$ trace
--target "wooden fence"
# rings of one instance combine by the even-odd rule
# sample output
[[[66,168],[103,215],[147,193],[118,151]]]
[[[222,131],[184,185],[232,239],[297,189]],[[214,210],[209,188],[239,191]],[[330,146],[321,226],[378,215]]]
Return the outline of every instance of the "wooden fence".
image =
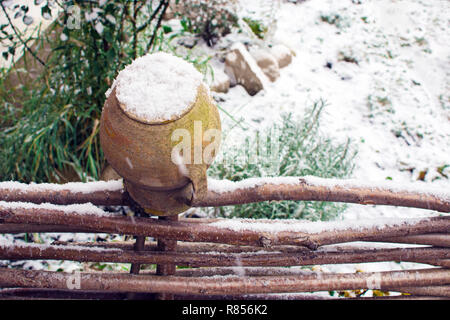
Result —
[[[120,182],[71,183],[67,185],[0,183],[0,233],[67,232],[126,234],[135,236],[135,242],[56,242],[49,245],[30,243],[0,243],[0,260],[65,260],[85,262],[131,263],[131,272],[90,272],[76,273],[0,268],[0,299],[52,298],[91,299],[319,299],[325,296],[306,294],[310,292],[354,290],[356,297],[367,290],[392,291],[408,294],[404,295],[378,297],[385,299],[450,299],[450,215],[450,195],[447,190],[436,192],[425,190],[392,188],[388,184],[377,187],[341,181],[303,177],[289,181],[270,179],[239,183],[221,190],[212,186],[204,197],[187,199],[192,207],[220,206],[262,201],[295,200],[336,201],[354,203],[414,207],[443,212],[426,218],[390,219],[351,222],[309,222],[294,220],[219,219],[165,217],[155,218],[116,215],[104,211],[97,206],[132,205]],[[345,273],[322,272],[303,266],[375,262],[404,261],[421,263],[417,269],[396,271]],[[141,264],[157,264],[155,270],[141,270]]]

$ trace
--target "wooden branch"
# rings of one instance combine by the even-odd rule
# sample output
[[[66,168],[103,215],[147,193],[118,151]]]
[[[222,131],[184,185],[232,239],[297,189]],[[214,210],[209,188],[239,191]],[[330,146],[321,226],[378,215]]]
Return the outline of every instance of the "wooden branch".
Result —
[[[63,205],[82,203],[87,203],[89,202],[95,205],[103,205],[107,206],[122,205],[127,205],[127,201],[125,195],[124,190],[112,191],[103,190],[101,191],[95,191],[87,193],[78,192],[74,192],[68,189],[66,190],[52,190],[44,188],[40,189],[38,188],[40,187],[26,188],[22,190],[14,189],[9,189],[0,187],[0,200],[14,202],[29,202],[38,204],[41,203],[49,203]]]
[[[226,276],[236,276],[238,272],[241,276],[242,275],[250,277],[271,276],[290,276],[297,275],[306,270],[299,267],[293,267],[289,268],[283,267],[270,267],[243,267],[239,269],[235,267],[212,267],[190,268],[186,268],[178,269],[176,275],[184,277],[203,277]],[[150,270],[147,270],[141,274],[146,274],[151,275],[155,273]]]
[[[177,252],[211,252],[211,251],[232,253],[253,252],[261,250],[261,248],[249,246],[235,246],[223,244],[207,243],[195,243],[179,242],[177,248]],[[389,238],[393,244],[398,243],[412,243],[420,245],[433,245],[436,247],[449,247],[445,244],[450,240],[450,234],[429,234],[425,235],[416,235],[400,237]],[[82,246],[108,248],[117,248],[125,250],[132,250],[133,244],[128,241],[115,241],[113,242],[77,242],[77,245]],[[289,246],[284,246],[270,246],[263,249],[267,251],[274,251],[295,253],[301,251],[307,250],[305,247]],[[149,241],[145,243],[144,251],[156,251],[156,243],[153,241]],[[56,241],[51,244],[58,245],[74,244],[68,242],[60,241]],[[374,241],[378,242],[391,242],[381,238]],[[377,249],[375,248],[370,248],[370,242],[368,242],[364,249]],[[8,226],[8,224],[0,225],[0,232],[2,226]],[[354,246],[348,246],[352,249],[358,249]],[[342,248],[341,244],[338,248]]]
[[[43,233],[47,232],[70,233],[98,233],[104,231],[98,231],[94,229],[85,227],[78,227],[62,225],[54,225],[26,224],[0,223],[0,233],[7,233],[11,234],[22,233]],[[431,245],[437,247],[450,247],[450,234],[429,233],[431,234],[421,234],[392,237],[378,236],[372,237],[367,241],[393,243],[402,243],[424,245]],[[224,244],[202,243],[180,243],[178,251],[189,252],[221,251],[226,252],[248,252],[261,250],[255,247],[249,247],[241,246],[237,247]],[[90,242],[86,243],[78,243],[78,245],[85,246],[95,246],[112,248],[131,249],[134,245],[130,243],[112,242]],[[296,252],[304,249],[303,247],[291,246],[279,246],[275,245],[270,247],[266,247],[265,250],[269,250],[285,252]],[[145,249],[146,250],[154,251],[156,247],[156,243],[148,242]],[[55,245],[63,245],[68,243],[56,241]],[[194,223],[197,221],[190,218],[189,223]]]
[[[407,295],[390,296],[368,297],[356,297],[358,298],[350,297],[333,297],[331,296],[327,297],[322,296],[298,293],[280,294],[272,294],[256,294],[234,295],[212,295],[208,296],[202,295],[175,295],[176,299],[181,300],[252,300],[284,300],[282,301],[291,300],[446,300],[449,299],[445,297],[433,296]]]
[[[176,252],[199,253],[212,252],[233,253],[251,252],[260,251],[261,247],[245,246],[238,246],[215,243],[200,243],[178,242],[177,245]],[[132,242],[126,241],[102,242],[77,242],[76,245],[86,247],[113,248],[117,248],[123,250],[132,250],[133,246]],[[307,250],[306,248],[293,246],[274,246],[272,247],[264,248],[264,250],[270,251],[291,252],[295,252]],[[144,251],[158,251],[157,242],[153,241],[146,241],[145,244]],[[52,245],[62,246],[67,245],[72,245],[75,243],[63,241],[54,241]]]
[[[434,296],[445,297],[450,298],[450,286],[446,285],[448,286],[441,286],[419,287],[414,287],[398,288],[394,291],[405,293],[407,293],[419,296]]]
[[[408,248],[365,250],[341,250],[337,252],[331,251],[306,251],[295,253],[257,252],[249,253],[189,253],[166,251],[154,252],[142,251],[138,252],[129,250],[96,248],[69,246],[53,246],[34,244],[0,245],[0,260],[67,260],[85,262],[103,262],[132,263],[132,265],[149,264],[156,264],[160,266],[157,270],[157,275],[170,275],[175,274],[175,265],[195,267],[214,266],[237,266],[241,267],[254,266],[295,266],[329,264],[356,263],[390,261],[401,261],[420,262],[424,260],[431,261],[446,259],[450,259],[450,250],[442,248]]]
[[[151,37],[149,42],[147,43],[146,48],[144,52],[145,52],[146,55],[150,50],[156,38],[157,33],[161,25],[162,21],[163,18],[169,6],[170,2],[170,0],[160,0],[161,4],[162,2],[163,7],[158,19]]]
[[[430,261],[426,259],[422,259],[424,260],[419,260],[416,262],[432,265],[439,267],[446,268],[450,269],[450,259],[437,260],[431,261]]]
[[[177,247],[177,240],[170,240],[162,238],[157,239],[157,251],[162,255],[169,255],[176,251]],[[176,263],[161,263],[157,265],[156,270],[156,274],[160,276],[164,276],[175,275],[176,271]],[[174,298],[173,294],[167,293],[158,293],[155,299],[162,300],[173,300]],[[173,216],[165,217],[158,217],[158,219],[163,220],[175,222],[178,221],[178,215]]]
[[[7,288],[17,287],[67,289],[69,282],[74,276],[78,277],[81,290],[124,292],[153,292],[183,294],[237,294],[260,293],[295,292],[307,292],[337,290],[372,289],[387,290],[394,287],[429,286],[437,285],[442,286],[450,283],[450,271],[443,269],[430,269],[352,274],[308,273],[292,276],[281,277],[277,276],[247,277],[228,277],[191,278],[171,276],[134,275],[119,273],[85,273],[73,274],[62,272],[10,269],[0,268],[0,287]]]
[[[447,297],[437,296],[413,295],[389,296],[376,297],[342,298],[321,296],[301,293],[291,293],[287,294],[267,294],[223,295],[174,295],[175,300],[356,300],[435,300],[448,299]],[[129,299],[126,294],[118,292],[99,292],[83,290],[62,290],[46,289],[26,288],[0,289],[0,299],[5,300],[45,300],[49,299],[54,300],[68,299],[72,300],[76,299],[89,300],[120,300]],[[152,300],[155,298],[153,293],[135,293],[135,299],[140,300]]]
[[[227,219],[182,219],[178,221],[167,221],[172,219],[152,219],[135,217],[109,216],[91,209],[85,213],[65,210],[49,206],[21,206],[16,204],[0,203],[0,232],[86,232],[127,234],[139,236],[139,250],[135,251],[126,243],[97,246],[68,244],[55,246],[24,244],[0,245],[0,259],[17,260],[47,259],[131,263],[135,274],[80,274],[81,290],[95,291],[98,296],[107,293],[113,297],[123,297],[122,293],[143,293],[156,292],[158,298],[204,295],[237,296],[250,293],[299,292],[359,289],[377,289],[407,292],[420,297],[448,297],[450,278],[450,216],[395,221],[384,224],[354,224],[325,223],[315,225],[293,220],[287,222],[260,220]],[[399,192],[388,189],[375,189],[362,186],[311,184],[299,177],[299,184],[280,184],[270,180],[247,187],[232,188],[224,192],[211,188],[204,199],[192,199],[193,206],[216,205],[244,203],[269,200],[302,200],[335,201],[409,206],[449,212],[450,202],[444,193]],[[29,190],[3,188],[0,182],[0,199],[11,201],[25,200],[37,203],[50,201],[59,204],[89,201],[98,205],[127,204],[127,197],[123,189],[107,190],[96,189],[91,192],[81,192],[68,188],[31,185]],[[343,274],[305,273],[298,270],[274,267],[351,263],[377,262],[382,261],[407,261],[425,263],[445,268],[374,273]],[[57,290],[66,295],[71,274],[7,269],[0,269],[0,287],[24,287]],[[434,245],[426,248],[353,248],[349,246],[312,251],[321,246],[354,241],[377,241]],[[140,264],[158,264],[157,272],[138,275],[136,270]],[[193,270],[188,268],[175,271],[175,265],[210,268]],[[144,244],[146,235],[159,239],[158,243]],[[187,241],[175,251],[176,240]],[[235,268],[211,268],[216,266],[227,266]]]
[[[129,299],[127,294],[116,292],[100,292],[81,290],[63,290],[47,289],[25,288],[0,289],[0,299],[5,300],[16,300],[59,299],[68,299],[72,300],[76,299],[91,300],[120,300]],[[298,294],[293,293],[289,294],[263,294],[241,295],[211,295],[207,296],[203,295],[175,295],[173,299],[180,300],[265,300],[331,300],[340,299],[331,296],[326,297],[308,294]],[[155,299],[155,295],[151,293],[134,293],[134,299],[141,300],[151,300]]]
[[[219,252],[223,254],[226,253],[254,253],[262,250],[260,249],[262,248],[249,246],[237,246],[221,244],[207,243],[195,243],[179,242],[177,246],[177,252],[188,253],[204,253]],[[132,250],[132,244],[127,242],[83,242],[81,243],[77,243],[77,246],[88,247],[111,248],[117,248],[123,250]],[[267,253],[273,252],[301,254],[310,250],[304,247],[290,246],[270,246],[263,249]],[[450,268],[450,259],[428,259],[425,257],[418,257],[414,260],[417,262],[446,268]],[[360,248],[350,245],[346,246],[339,245],[339,252],[351,252],[355,250],[371,250],[375,251],[381,249],[376,247],[371,248],[369,247]],[[155,242],[147,242],[144,251],[157,251],[157,246]],[[59,241],[55,241],[53,245],[73,245],[73,243]]]
[[[139,33],[149,26],[149,25],[153,20],[166,1],[164,0],[160,0],[160,2],[158,6],[152,13],[150,17],[140,26],[136,29],[136,33]]]
[[[61,226],[76,226],[82,229],[88,229],[92,232],[126,234],[192,242],[208,242],[243,245],[267,246],[280,245],[292,245],[305,246],[311,249],[315,249],[323,245],[364,240],[372,240],[373,238],[402,236],[420,234],[446,232],[450,229],[450,216],[443,216],[417,220],[392,226],[362,228],[358,226],[348,227],[344,230],[331,230],[318,233],[292,232],[287,231],[275,232],[257,231],[251,230],[251,223],[249,226],[250,230],[234,230],[209,224],[190,223],[188,219],[176,222],[166,221],[158,221],[153,219],[134,217],[112,217],[75,213],[71,214],[61,210],[48,210],[32,208],[9,208],[0,206],[0,223],[56,225]],[[290,227],[300,224],[304,226],[304,222],[290,221]]]
[[[412,235],[401,237],[385,238],[381,238],[375,241],[383,242],[396,243],[419,244],[426,245],[430,245],[438,247],[445,247],[450,248],[450,234],[424,234],[422,235]]]
[[[133,246],[133,250],[136,254],[144,250],[145,244],[145,236],[136,236],[135,238],[135,242]],[[141,264],[139,263],[132,263],[130,269],[130,274],[139,274],[139,273],[141,269]],[[127,296],[127,300],[135,300],[136,298],[136,293],[134,292],[130,292]]]
[[[137,236],[134,243],[133,250],[138,254],[144,250],[145,242],[145,236]],[[141,264],[139,263],[132,263],[130,271],[131,274],[139,274],[140,268],[141,268]]]
[[[102,292],[79,290],[68,290],[70,289],[63,290],[39,288],[8,288],[6,289],[0,289],[0,300],[45,300],[49,299],[54,300],[68,299],[73,300],[79,299],[86,300],[129,300],[129,294],[121,292]],[[134,299],[139,300],[153,300],[155,295],[152,293],[134,293]]]
[[[359,185],[355,182],[351,184],[347,185],[345,180],[321,179],[315,178],[323,184],[309,184],[308,179],[300,177],[295,178],[291,179],[298,179],[298,184],[285,184],[279,183],[274,179],[266,178],[261,180],[261,182],[250,187],[246,187],[245,180],[237,183],[230,191],[218,191],[211,188],[204,197],[193,197],[191,205],[195,207],[211,207],[242,204],[265,201],[279,201],[284,200],[307,201],[324,201],[354,203],[366,205],[388,205],[420,208],[434,210],[444,212],[450,212],[450,194],[445,193],[445,198],[436,196],[431,193],[421,192],[416,190],[402,191],[390,190],[387,183],[379,187],[369,188],[363,184]],[[332,186],[328,186],[327,180],[338,181]]]
[[[192,195],[185,195],[187,202],[194,207],[211,207],[242,204],[263,201],[279,201],[283,200],[306,201],[326,201],[365,204],[400,206],[421,208],[445,212],[450,212],[450,194],[443,192],[440,197],[425,189],[421,191],[416,188],[404,191],[391,190],[388,184],[382,184],[376,188],[368,188],[363,184],[359,185],[354,182],[348,186],[345,180],[322,179],[316,178],[319,182],[311,184],[308,179],[300,177],[290,177],[294,180],[298,178],[298,183],[290,184],[281,184],[270,178],[261,179],[262,182],[250,187],[245,187],[245,180],[241,183],[236,183],[234,188],[227,192],[220,192],[212,186],[205,196],[191,199]],[[0,182],[0,200],[39,203],[49,202],[56,204],[69,204],[90,202],[97,205],[129,205],[123,190],[116,190],[112,191],[100,190],[90,193],[78,193],[70,190],[68,185],[66,190],[53,191],[36,184],[28,186],[24,184],[20,189],[8,189],[7,185],[2,186]],[[334,181],[335,185],[330,187],[328,181]],[[86,187],[97,182],[87,182]],[[64,189],[64,184],[59,186]]]
[[[3,233],[15,234],[20,233],[44,233],[48,232],[69,233],[89,233],[96,232],[88,228],[84,228],[72,226],[60,225],[48,225],[42,224],[44,225],[32,224],[14,224],[10,223],[6,224],[0,223],[0,234]]]
[[[274,294],[230,295],[174,295],[174,299],[179,300],[269,300],[416,300],[449,300],[445,297],[433,296],[410,295],[390,296],[372,297],[346,298],[326,297],[308,294]],[[111,293],[105,292],[101,293],[89,291],[78,290],[75,292],[68,290],[63,290],[41,289],[39,290],[26,288],[24,289],[9,289],[3,293],[0,291],[0,299],[5,300],[62,300],[67,299],[72,300],[76,299],[89,300],[130,300],[122,293]],[[136,300],[154,300],[154,295],[150,293],[138,293],[134,296]]]

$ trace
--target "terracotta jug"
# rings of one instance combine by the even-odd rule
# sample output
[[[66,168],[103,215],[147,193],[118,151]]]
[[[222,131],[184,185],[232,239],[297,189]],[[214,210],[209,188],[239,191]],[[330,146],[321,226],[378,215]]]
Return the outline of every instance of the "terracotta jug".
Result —
[[[100,130],[100,140],[103,151],[108,162],[119,175],[123,177],[125,188],[133,199],[144,208],[146,212],[156,215],[174,215],[189,209],[189,193],[204,194],[207,189],[207,182],[206,171],[217,152],[221,137],[215,134],[214,140],[204,136],[205,132],[213,130],[220,133],[221,127],[219,113],[206,85],[202,82],[198,85],[195,101],[188,106],[184,106],[183,113],[169,119],[157,120],[150,121],[127,110],[126,106],[120,103],[116,94],[117,87],[113,87],[104,105],[101,117]],[[183,150],[178,160],[176,150]],[[205,150],[209,152],[209,158],[204,154]],[[183,138],[183,145],[179,142]],[[202,158],[199,162],[199,153]]]

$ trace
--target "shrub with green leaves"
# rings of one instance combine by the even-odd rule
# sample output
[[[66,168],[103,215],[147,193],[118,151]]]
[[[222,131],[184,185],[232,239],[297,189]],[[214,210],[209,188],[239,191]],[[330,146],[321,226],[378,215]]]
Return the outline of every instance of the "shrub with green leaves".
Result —
[[[175,8],[177,16],[180,16],[182,25],[184,30],[201,36],[209,46],[213,46],[220,37],[230,33],[232,27],[238,27],[238,22],[237,9],[234,1],[220,0],[189,0],[187,1],[176,1],[176,5]]]
[[[58,15],[50,26],[33,39],[26,38],[26,32],[19,32],[19,28],[15,27],[17,12],[28,12],[27,8],[17,7],[10,1],[0,1],[1,10],[8,17],[9,28],[2,28],[2,46],[11,48],[7,52],[22,51],[24,59],[33,60],[39,67],[39,74],[11,89],[10,83],[12,72],[29,74],[27,63],[20,69],[13,67],[0,81],[1,128],[0,137],[0,176],[2,180],[13,180],[43,182],[98,178],[104,161],[98,136],[100,114],[105,100],[105,93],[120,70],[138,56],[160,49],[163,33],[160,29],[163,14],[168,7],[169,1],[135,1],[115,0],[111,1],[35,1],[41,8],[43,18],[49,18],[51,6],[58,6]],[[42,54],[45,46],[49,55]]]
[[[325,105],[324,101],[319,101],[310,108],[302,119],[294,119],[291,114],[283,115],[281,124],[275,124],[262,136],[247,137],[246,141],[237,149],[223,147],[221,156],[213,163],[208,172],[209,176],[219,179],[227,179],[233,181],[238,181],[253,177],[278,176],[297,176],[312,175],[327,178],[344,178],[349,176],[353,169],[353,160],[356,152],[350,150],[350,141],[344,144],[338,143],[328,137],[324,137],[319,134],[319,121],[320,115]],[[294,218],[313,220],[328,220],[337,218],[344,209],[346,205],[328,202],[292,201],[281,201],[279,202],[264,202],[211,209],[205,209],[211,214],[228,217],[281,219]],[[257,162],[249,160],[256,155]]]

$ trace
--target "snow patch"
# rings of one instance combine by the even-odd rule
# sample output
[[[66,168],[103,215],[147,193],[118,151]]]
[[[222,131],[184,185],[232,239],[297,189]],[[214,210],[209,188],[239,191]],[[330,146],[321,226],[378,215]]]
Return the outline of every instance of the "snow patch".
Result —
[[[70,191],[76,193],[89,193],[105,191],[118,191],[123,190],[123,181],[121,180],[100,181],[90,182],[85,183],[81,182],[71,182],[63,184],[39,183],[40,184],[33,183],[27,184],[14,181],[8,181],[0,182],[0,190],[14,190],[18,191],[22,193],[33,192],[41,192],[50,191],[48,192]]]
[[[315,234],[328,231],[359,230],[373,228],[382,229],[387,227],[391,227],[403,225],[413,225],[430,219],[428,218],[411,218],[407,219],[389,218],[378,218],[361,221],[325,221],[327,222],[319,221],[315,222],[303,221],[276,220],[256,219],[226,219],[210,223],[207,225],[214,227],[228,229],[234,231],[248,231],[274,233],[281,232],[295,232],[311,234]]]
[[[114,213],[110,213],[103,210],[90,203],[77,204],[67,205],[56,205],[48,203],[38,204],[31,203],[25,202],[14,202],[0,201],[0,209],[27,209],[48,210],[52,210],[61,211],[65,213],[84,215],[110,216],[116,215]]]
[[[153,122],[158,122],[170,120],[181,116],[190,108],[195,101],[199,85],[203,83],[201,73],[195,69],[193,65],[180,58],[164,52],[159,52],[152,54],[148,54],[137,59],[120,72],[111,89],[107,91],[107,97],[115,85],[117,99],[126,112],[144,121]]]
[[[389,181],[368,182],[355,179],[341,179],[323,178],[312,176],[304,176],[302,177],[276,177],[250,178],[236,182],[225,180],[208,179],[208,186],[209,190],[218,193],[222,193],[231,192],[240,189],[248,189],[267,184],[279,185],[283,184],[290,185],[298,185],[305,184],[313,186],[319,186],[331,189],[336,187],[340,187],[346,189],[358,188],[374,190],[388,190],[394,192],[419,193],[436,197],[444,201],[450,201],[450,190],[430,186],[429,184],[417,182],[413,183],[396,183]]]

